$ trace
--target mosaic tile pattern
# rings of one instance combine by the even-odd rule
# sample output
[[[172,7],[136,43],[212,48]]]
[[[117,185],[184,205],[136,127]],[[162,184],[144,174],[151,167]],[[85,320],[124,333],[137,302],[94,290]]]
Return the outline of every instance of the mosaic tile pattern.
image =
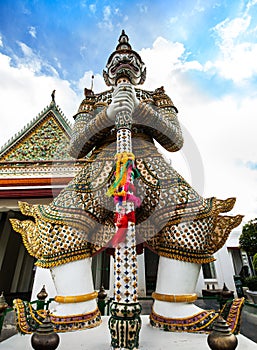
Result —
[[[213,260],[212,254],[223,245],[231,229],[237,226],[241,222],[242,216],[223,216],[219,214],[232,209],[234,202],[231,198],[223,201],[215,198],[202,198],[163,158],[153,143],[153,136],[167,149],[173,151],[182,145],[183,141],[176,114],[176,109],[162,88],[151,92],[137,89],[136,93],[140,99],[140,103],[133,116],[134,123],[131,130],[132,134],[132,147],[140,177],[134,183],[138,196],[141,200],[141,206],[135,210],[137,243],[145,241],[161,255],[180,260],[199,263],[209,262]],[[111,90],[90,97],[90,102],[86,96],[75,118],[74,133],[71,147],[75,153],[87,154],[92,151],[83,169],[49,206],[39,205],[31,208],[34,217],[41,222],[41,228],[48,232],[47,223],[70,226],[80,232],[84,231],[84,241],[90,240],[93,246],[92,252],[107,246],[115,234],[114,215],[115,209],[112,199],[105,195],[109,187],[114,180],[116,146],[116,134],[114,126],[108,119],[106,113],[106,107],[110,102]],[[67,246],[66,255],[75,259],[71,246]],[[76,127],[77,119],[80,126],[83,119],[84,128]],[[153,132],[153,127],[158,124],[160,129]],[[140,121],[144,121],[145,125],[140,125]],[[54,253],[49,250],[49,257]],[[46,255],[40,259],[48,259]]]
[[[58,316],[50,314],[50,318],[55,332],[66,332],[91,328],[95,327],[101,324],[101,316],[98,308],[91,312],[85,314],[64,316]],[[16,318],[17,328],[20,333],[25,334],[30,334],[34,332],[44,320],[46,316],[46,310],[35,310],[29,302],[20,300],[21,299],[15,299],[13,302],[14,308],[16,312]]]

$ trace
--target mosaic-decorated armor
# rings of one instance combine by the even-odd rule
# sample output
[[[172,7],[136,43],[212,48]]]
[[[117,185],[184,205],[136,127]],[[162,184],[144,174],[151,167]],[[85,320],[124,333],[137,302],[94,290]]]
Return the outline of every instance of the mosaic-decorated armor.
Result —
[[[152,140],[157,140],[165,149],[171,152],[177,151],[183,146],[183,139],[177,116],[177,110],[162,87],[153,91],[135,90],[140,103],[133,113],[132,139],[137,168],[140,176],[135,181],[137,195],[141,200],[141,204],[136,210],[136,230],[138,243],[145,242],[161,255],[191,262],[204,263],[213,261],[213,253],[222,247],[231,230],[241,222],[241,216],[230,217],[219,214],[231,210],[235,202],[234,197],[223,201],[212,198],[204,199],[165,161]],[[87,90],[86,95],[80,106],[75,118],[70,150],[72,156],[81,158],[91,153],[84,168],[53,201],[50,205],[30,205],[26,203],[19,203],[22,213],[35,217],[35,222],[12,220],[15,229],[22,233],[27,250],[38,259],[37,266],[50,267],[90,256],[101,248],[110,246],[110,242],[115,232],[114,221],[115,209],[112,198],[105,195],[114,179],[116,143],[116,137],[114,125],[108,118],[106,110],[112,99],[112,90],[97,94]]]

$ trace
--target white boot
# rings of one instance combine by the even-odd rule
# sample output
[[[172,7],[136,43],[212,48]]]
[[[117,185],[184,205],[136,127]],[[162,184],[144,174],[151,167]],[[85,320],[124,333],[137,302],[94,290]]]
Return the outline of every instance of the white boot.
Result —
[[[96,296],[93,298],[94,289],[93,284],[91,266],[91,258],[86,258],[86,259],[75,261],[55,267],[50,269],[57,293],[56,300],[57,304],[54,310],[51,310],[52,313],[59,316],[66,316],[70,315],[83,314],[94,311],[97,307]],[[92,298],[91,300],[83,301],[79,301],[87,298],[87,294],[89,299]],[[70,302],[68,301],[74,297],[76,298]],[[61,297],[67,297],[66,299]]]
[[[203,310],[191,302],[175,301],[177,295],[177,300],[183,300],[182,296],[188,296],[188,300],[196,299],[196,296],[194,297],[195,290],[201,266],[200,264],[192,263],[171,259],[161,256],[160,255],[158,270],[156,290],[156,294],[165,295],[170,295],[174,296],[174,302],[169,301],[154,300],[153,311],[159,315],[171,318],[183,318],[197,313]]]
[[[192,303],[198,298],[195,293],[195,289],[199,274],[201,265],[167,258],[160,256],[157,279],[156,291],[152,295],[154,299],[154,303],[150,317],[150,322],[152,326],[169,331],[188,331],[193,332],[206,331],[209,325],[215,320],[218,315],[215,311],[207,311],[200,308]]]

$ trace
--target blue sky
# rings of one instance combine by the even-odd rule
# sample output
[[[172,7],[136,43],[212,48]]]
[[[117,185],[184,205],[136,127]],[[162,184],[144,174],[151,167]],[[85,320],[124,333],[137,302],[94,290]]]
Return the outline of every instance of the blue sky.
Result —
[[[24,57],[26,48],[22,44],[28,47],[45,62],[41,69],[41,73],[50,74],[50,67],[55,69],[59,76],[70,81],[77,81],[85,71],[92,70],[100,73],[110,52],[114,48],[121,29],[125,28],[132,40],[135,49],[140,50],[151,45],[157,37],[161,36],[171,41],[183,43],[185,47],[184,60],[196,60],[202,64],[219,57],[220,52],[218,48],[221,39],[215,30],[215,26],[225,20],[237,17],[245,17],[249,1],[219,1],[215,0],[205,1],[194,1],[190,0],[182,1],[92,1],[85,0],[77,1],[20,1],[6,0],[0,2],[0,32],[4,46],[1,48],[1,52],[8,54],[13,60],[12,65],[17,64],[16,60]],[[213,93],[223,92],[225,87],[221,85],[219,80],[210,73],[210,76],[196,74],[193,78],[198,80],[198,84],[206,84],[212,82]],[[247,32],[241,34],[237,41],[256,38],[256,17],[249,26]],[[249,12],[252,16],[256,14],[256,6],[251,6]]]
[[[70,121],[83,97],[83,87],[90,87],[90,79],[93,72],[95,76],[95,91],[106,90],[102,77],[102,71],[110,54],[116,47],[118,38],[122,29],[126,30],[133,48],[140,53],[147,67],[146,89],[152,89],[163,85],[179,110],[179,118],[187,136],[184,151],[172,156],[172,163],[203,195],[221,197],[236,196],[238,200],[234,213],[246,214],[246,220],[257,216],[257,141],[255,136],[257,128],[257,92],[256,88],[257,68],[257,0],[233,1],[205,0],[165,1],[161,0],[155,1],[134,0],[126,1],[104,1],[86,0],[76,1],[58,0],[18,1],[0,0],[0,98],[1,115],[0,144],[3,144],[26,124],[50,102],[51,91],[56,88],[56,100]],[[202,173],[194,175],[192,169],[200,156],[203,166]]]

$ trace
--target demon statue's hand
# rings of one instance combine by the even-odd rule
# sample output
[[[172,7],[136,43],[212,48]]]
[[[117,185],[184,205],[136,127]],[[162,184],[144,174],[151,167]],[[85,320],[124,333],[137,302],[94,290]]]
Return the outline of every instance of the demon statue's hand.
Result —
[[[122,111],[126,111],[130,114],[132,114],[134,110],[138,105],[139,104],[139,100],[137,99],[136,94],[134,88],[131,84],[126,83],[122,83],[115,87],[113,94],[112,101],[110,105],[108,106],[107,111],[107,115],[110,119],[114,121],[116,116],[118,112]]]

